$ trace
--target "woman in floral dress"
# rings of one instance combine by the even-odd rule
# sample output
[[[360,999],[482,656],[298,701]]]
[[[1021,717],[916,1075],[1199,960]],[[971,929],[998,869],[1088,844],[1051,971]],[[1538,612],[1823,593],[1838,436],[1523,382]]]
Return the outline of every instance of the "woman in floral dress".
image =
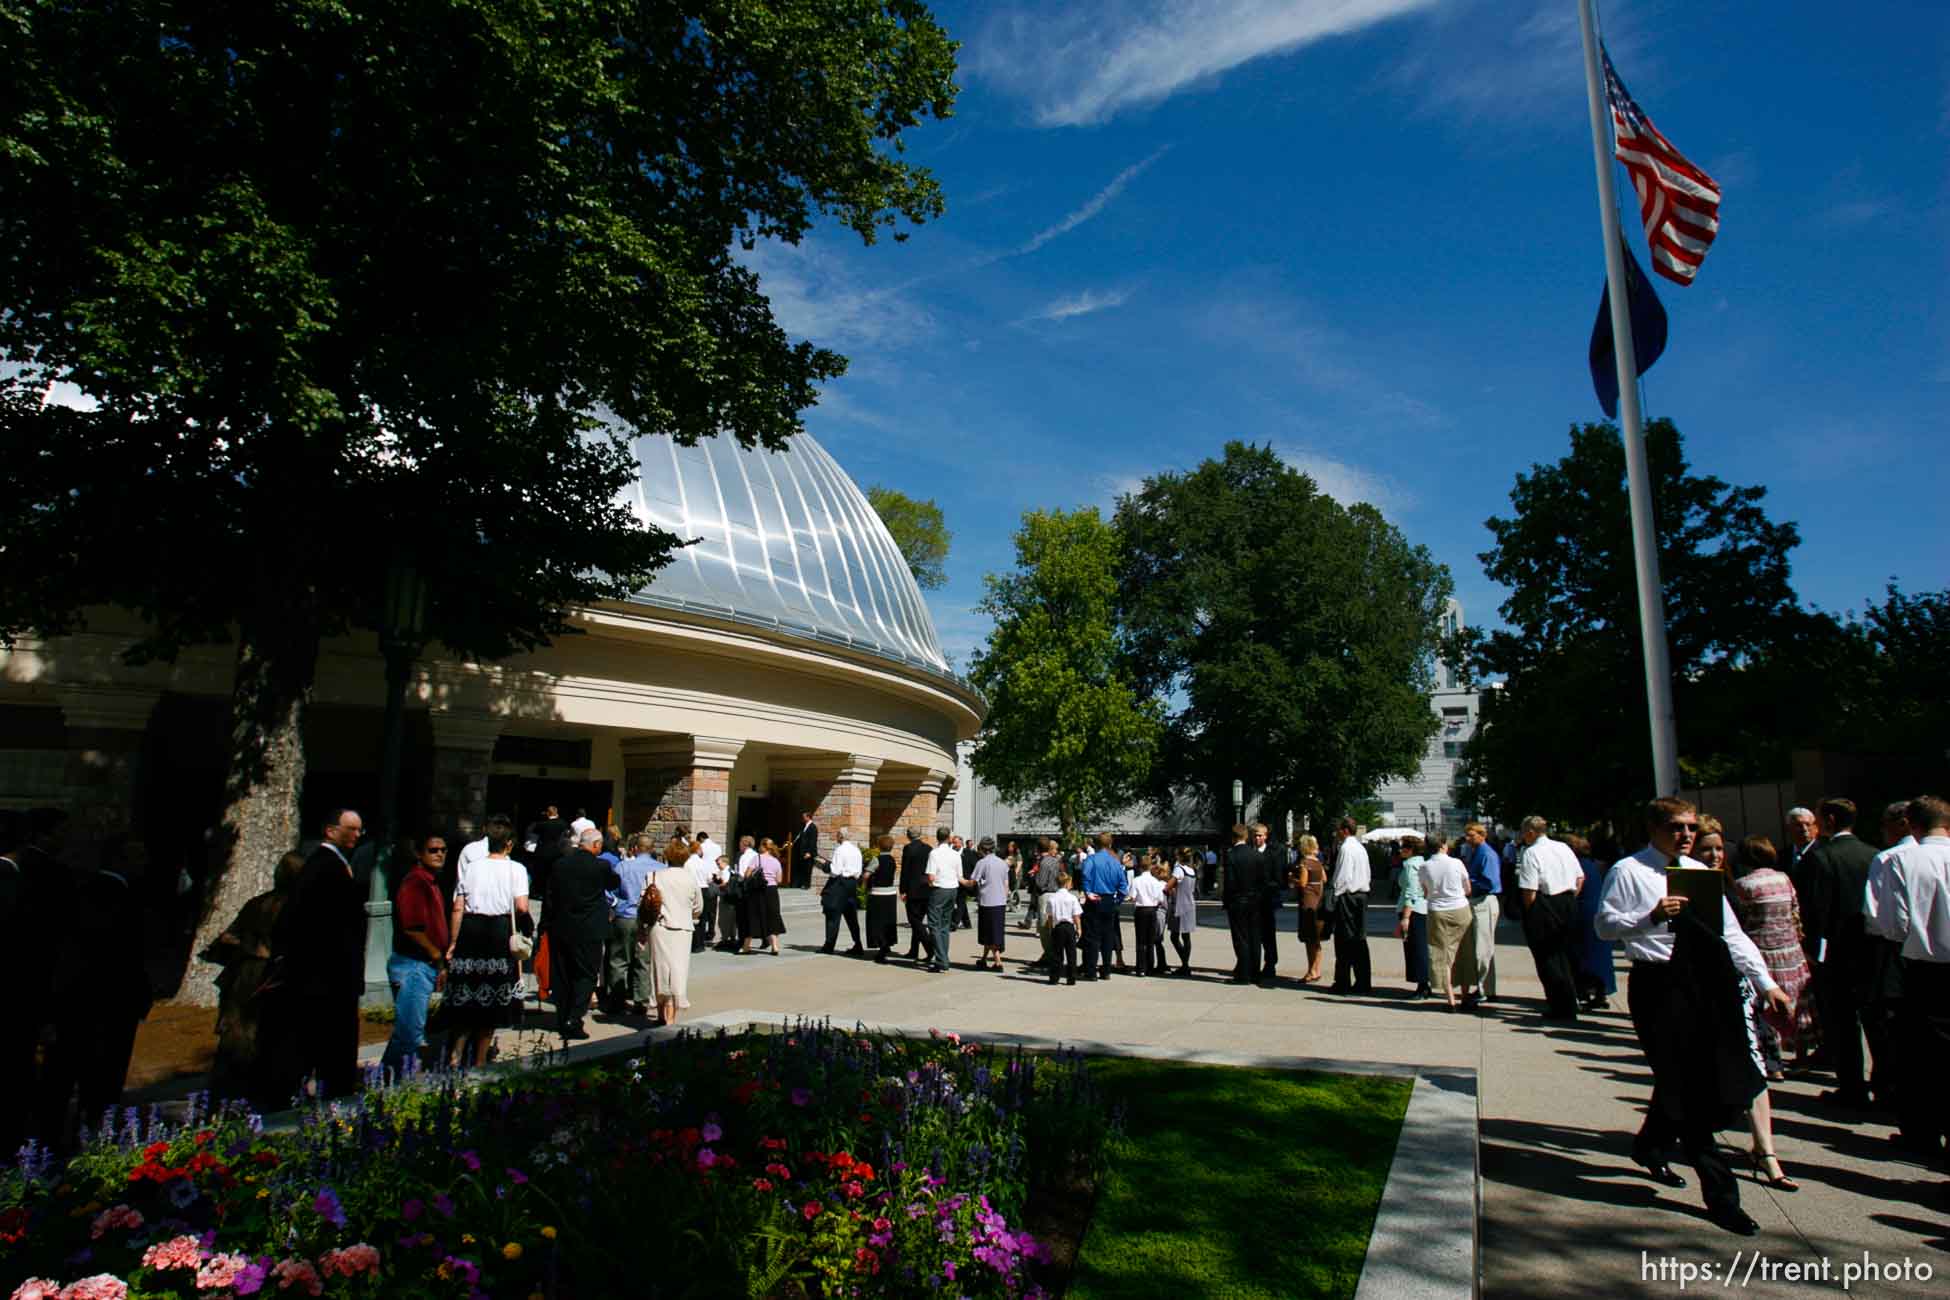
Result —
[[[1795,1050],[1798,1059],[1813,1051],[1815,1044],[1812,998],[1806,996],[1811,975],[1802,945],[1798,902],[1791,880],[1776,868],[1778,853],[1767,837],[1751,836],[1741,844],[1737,864],[1728,860],[1723,837],[1703,833],[1693,851],[1703,862],[1731,871],[1726,896],[1737,920],[1764,957],[1770,976],[1795,1003],[1789,1015],[1759,1010],[1753,997],[1748,998],[1750,1032],[1761,1068],[1770,1081],[1784,1078],[1781,1053],[1783,1044]],[[1764,1090],[1755,1100],[1752,1116],[1754,1144],[1751,1154],[1756,1172],[1779,1190],[1794,1191],[1798,1186],[1783,1173],[1774,1150],[1768,1093]],[[1707,819],[1702,818],[1702,832],[1707,831]]]

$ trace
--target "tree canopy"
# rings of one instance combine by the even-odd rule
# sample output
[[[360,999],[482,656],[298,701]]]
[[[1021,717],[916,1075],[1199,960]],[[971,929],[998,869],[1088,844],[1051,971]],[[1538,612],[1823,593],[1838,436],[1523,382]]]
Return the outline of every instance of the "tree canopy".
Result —
[[[899,156],[903,131],[952,110],[955,47],[919,0],[441,0],[406,7],[367,0],[274,0],[234,6],[143,0],[107,6],[0,0],[0,358],[16,367],[0,396],[0,448],[16,491],[0,522],[0,631],[66,631],[95,602],[139,609],[151,627],[136,653],[169,656],[189,643],[240,640],[230,825],[247,831],[253,798],[291,806],[302,770],[292,744],[322,635],[378,624],[386,568],[405,563],[428,580],[430,631],[457,652],[492,657],[561,634],[573,607],[638,589],[676,544],[613,505],[636,472],[630,431],[781,445],[842,357],[787,336],[733,246],[800,238],[823,215],[865,238],[944,210],[935,179]],[[286,816],[246,855],[261,880],[293,836]],[[88,412],[41,405],[42,384],[70,380],[98,404]]]
[[[1452,588],[1447,570],[1367,504],[1343,507],[1267,448],[1233,442],[1189,473],[1159,475],[1119,502],[1116,518],[1124,543],[1118,602],[1125,660],[1139,688],[1169,709],[1161,755],[1149,786],[1161,807],[1179,790],[1202,790],[1215,813],[1230,814],[1230,782],[1239,778],[1265,808],[1336,817],[1387,779],[1415,773],[1438,724],[1428,702],[1440,615]]]
[[[945,564],[952,538],[942,511],[934,499],[918,500],[888,486],[871,485],[866,490],[866,496],[887,529],[906,562],[917,585],[926,591],[938,589],[946,584]]]
[[[1508,819],[1531,813],[1567,820],[1601,816],[1651,790],[1650,756],[1623,445],[1613,424],[1573,425],[1567,455],[1515,478],[1511,515],[1488,520],[1496,545],[1480,556],[1488,576],[1512,590],[1499,609],[1507,627],[1473,639],[1469,661],[1475,673],[1503,675],[1505,687],[1489,697],[1466,753],[1464,800]],[[1719,740],[1703,707],[1719,672],[1748,668],[1785,637],[1821,638],[1821,628],[1793,626],[1799,614],[1789,580],[1789,553],[1799,540],[1794,524],[1773,522],[1763,508],[1765,488],[1732,486],[1715,476],[1692,474],[1677,427],[1658,418],[1646,430],[1682,756],[1711,754]]]
[[[988,698],[987,720],[971,760],[973,770],[1006,800],[1026,804],[1035,815],[1056,819],[1067,842],[1081,828],[1132,801],[1150,777],[1159,734],[1157,711],[1120,671],[1115,618],[1120,549],[1116,532],[1094,507],[1073,511],[1031,511],[1014,537],[1016,568],[1004,575],[988,575],[980,611],[996,619],[986,645],[972,660],[968,677]]]

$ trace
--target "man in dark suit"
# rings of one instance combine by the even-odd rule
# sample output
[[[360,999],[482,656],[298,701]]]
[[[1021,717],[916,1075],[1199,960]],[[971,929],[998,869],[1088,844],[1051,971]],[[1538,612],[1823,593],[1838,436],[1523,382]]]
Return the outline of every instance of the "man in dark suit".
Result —
[[[615,859],[603,851],[603,833],[593,827],[580,832],[578,850],[564,855],[554,864],[547,907],[551,939],[551,977],[559,1030],[566,1041],[590,1038],[583,1021],[599,979],[604,941],[609,929],[609,891],[622,888]]]
[[[1823,838],[1801,858],[1802,917],[1808,945],[1814,954],[1814,994],[1829,1060],[1836,1073],[1837,1089],[1822,1093],[1822,1101],[1856,1109],[1869,1109],[1870,1097],[1864,1070],[1865,1005],[1870,992],[1875,952],[1862,922],[1868,871],[1876,852],[1852,832],[1858,810],[1848,798],[1826,798],[1817,807]]]
[[[1268,881],[1268,864],[1265,852],[1248,844],[1249,827],[1241,824],[1233,827],[1233,845],[1226,855],[1222,899],[1227,914],[1235,955],[1235,965],[1228,983],[1243,984],[1259,979],[1261,967],[1262,912]]]
[[[332,809],[323,826],[323,842],[311,853],[273,930],[271,978],[276,984],[264,1027],[276,1047],[266,1053],[267,1093],[282,1098],[292,1095],[308,1075],[317,1076],[321,1097],[345,1096],[358,1091],[358,1005],[364,991],[365,891],[350,866],[364,830],[360,813],[351,809]]]
[[[907,842],[902,852],[899,880],[899,888],[910,932],[910,946],[905,958],[911,962],[920,960],[924,950],[928,965],[934,965],[934,945],[927,917],[929,883],[926,873],[930,848],[917,829],[910,827],[906,830]]]
[[[959,845],[962,861],[963,879],[973,879],[975,866],[982,858],[973,841],[963,841]],[[957,895],[955,906],[954,930],[970,929],[972,925],[968,908],[968,891],[962,890]]]
[[[812,872],[818,863],[819,829],[813,818],[813,812],[802,812],[802,825],[792,838],[788,883],[805,886],[810,886]]]
[[[78,1091],[81,1122],[97,1124],[106,1109],[120,1103],[138,1027],[154,1003],[146,967],[145,910],[139,893],[147,868],[147,846],[127,835],[116,835],[103,844],[100,869],[80,882],[74,895],[75,911],[66,924],[68,961],[61,966],[56,997],[55,1039],[48,1063],[51,1087],[64,1105],[70,1092]]]

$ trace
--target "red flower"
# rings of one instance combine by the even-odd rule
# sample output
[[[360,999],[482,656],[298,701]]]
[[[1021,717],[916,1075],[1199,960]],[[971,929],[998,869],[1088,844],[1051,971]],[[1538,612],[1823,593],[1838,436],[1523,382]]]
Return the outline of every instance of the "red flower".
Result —
[[[870,1249],[863,1247],[856,1251],[854,1261],[856,1271],[865,1274],[877,1274],[880,1268],[880,1260],[877,1254]]]
[[[875,1176],[873,1168],[868,1164],[862,1162],[854,1164],[851,1171],[854,1177],[862,1181],[872,1181]]]
[[[771,1180],[764,1178],[758,1178],[753,1180],[753,1189],[762,1192],[769,1192],[773,1190],[775,1185]]]
[[[821,1212],[823,1207],[819,1201],[809,1201],[802,1208],[802,1215],[809,1223],[817,1218]]]

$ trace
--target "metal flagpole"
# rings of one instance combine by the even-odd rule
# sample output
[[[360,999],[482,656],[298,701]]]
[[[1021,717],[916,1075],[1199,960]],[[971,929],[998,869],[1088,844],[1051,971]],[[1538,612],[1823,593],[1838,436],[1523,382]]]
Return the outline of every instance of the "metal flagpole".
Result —
[[[1621,421],[1627,465],[1635,567],[1656,795],[1677,794],[1680,785],[1670,663],[1647,458],[1644,441],[1624,251],[1621,243],[1609,127],[1609,110],[1601,70],[1593,0],[1579,0],[1589,110],[1606,260],[1614,353],[1617,369]]]

